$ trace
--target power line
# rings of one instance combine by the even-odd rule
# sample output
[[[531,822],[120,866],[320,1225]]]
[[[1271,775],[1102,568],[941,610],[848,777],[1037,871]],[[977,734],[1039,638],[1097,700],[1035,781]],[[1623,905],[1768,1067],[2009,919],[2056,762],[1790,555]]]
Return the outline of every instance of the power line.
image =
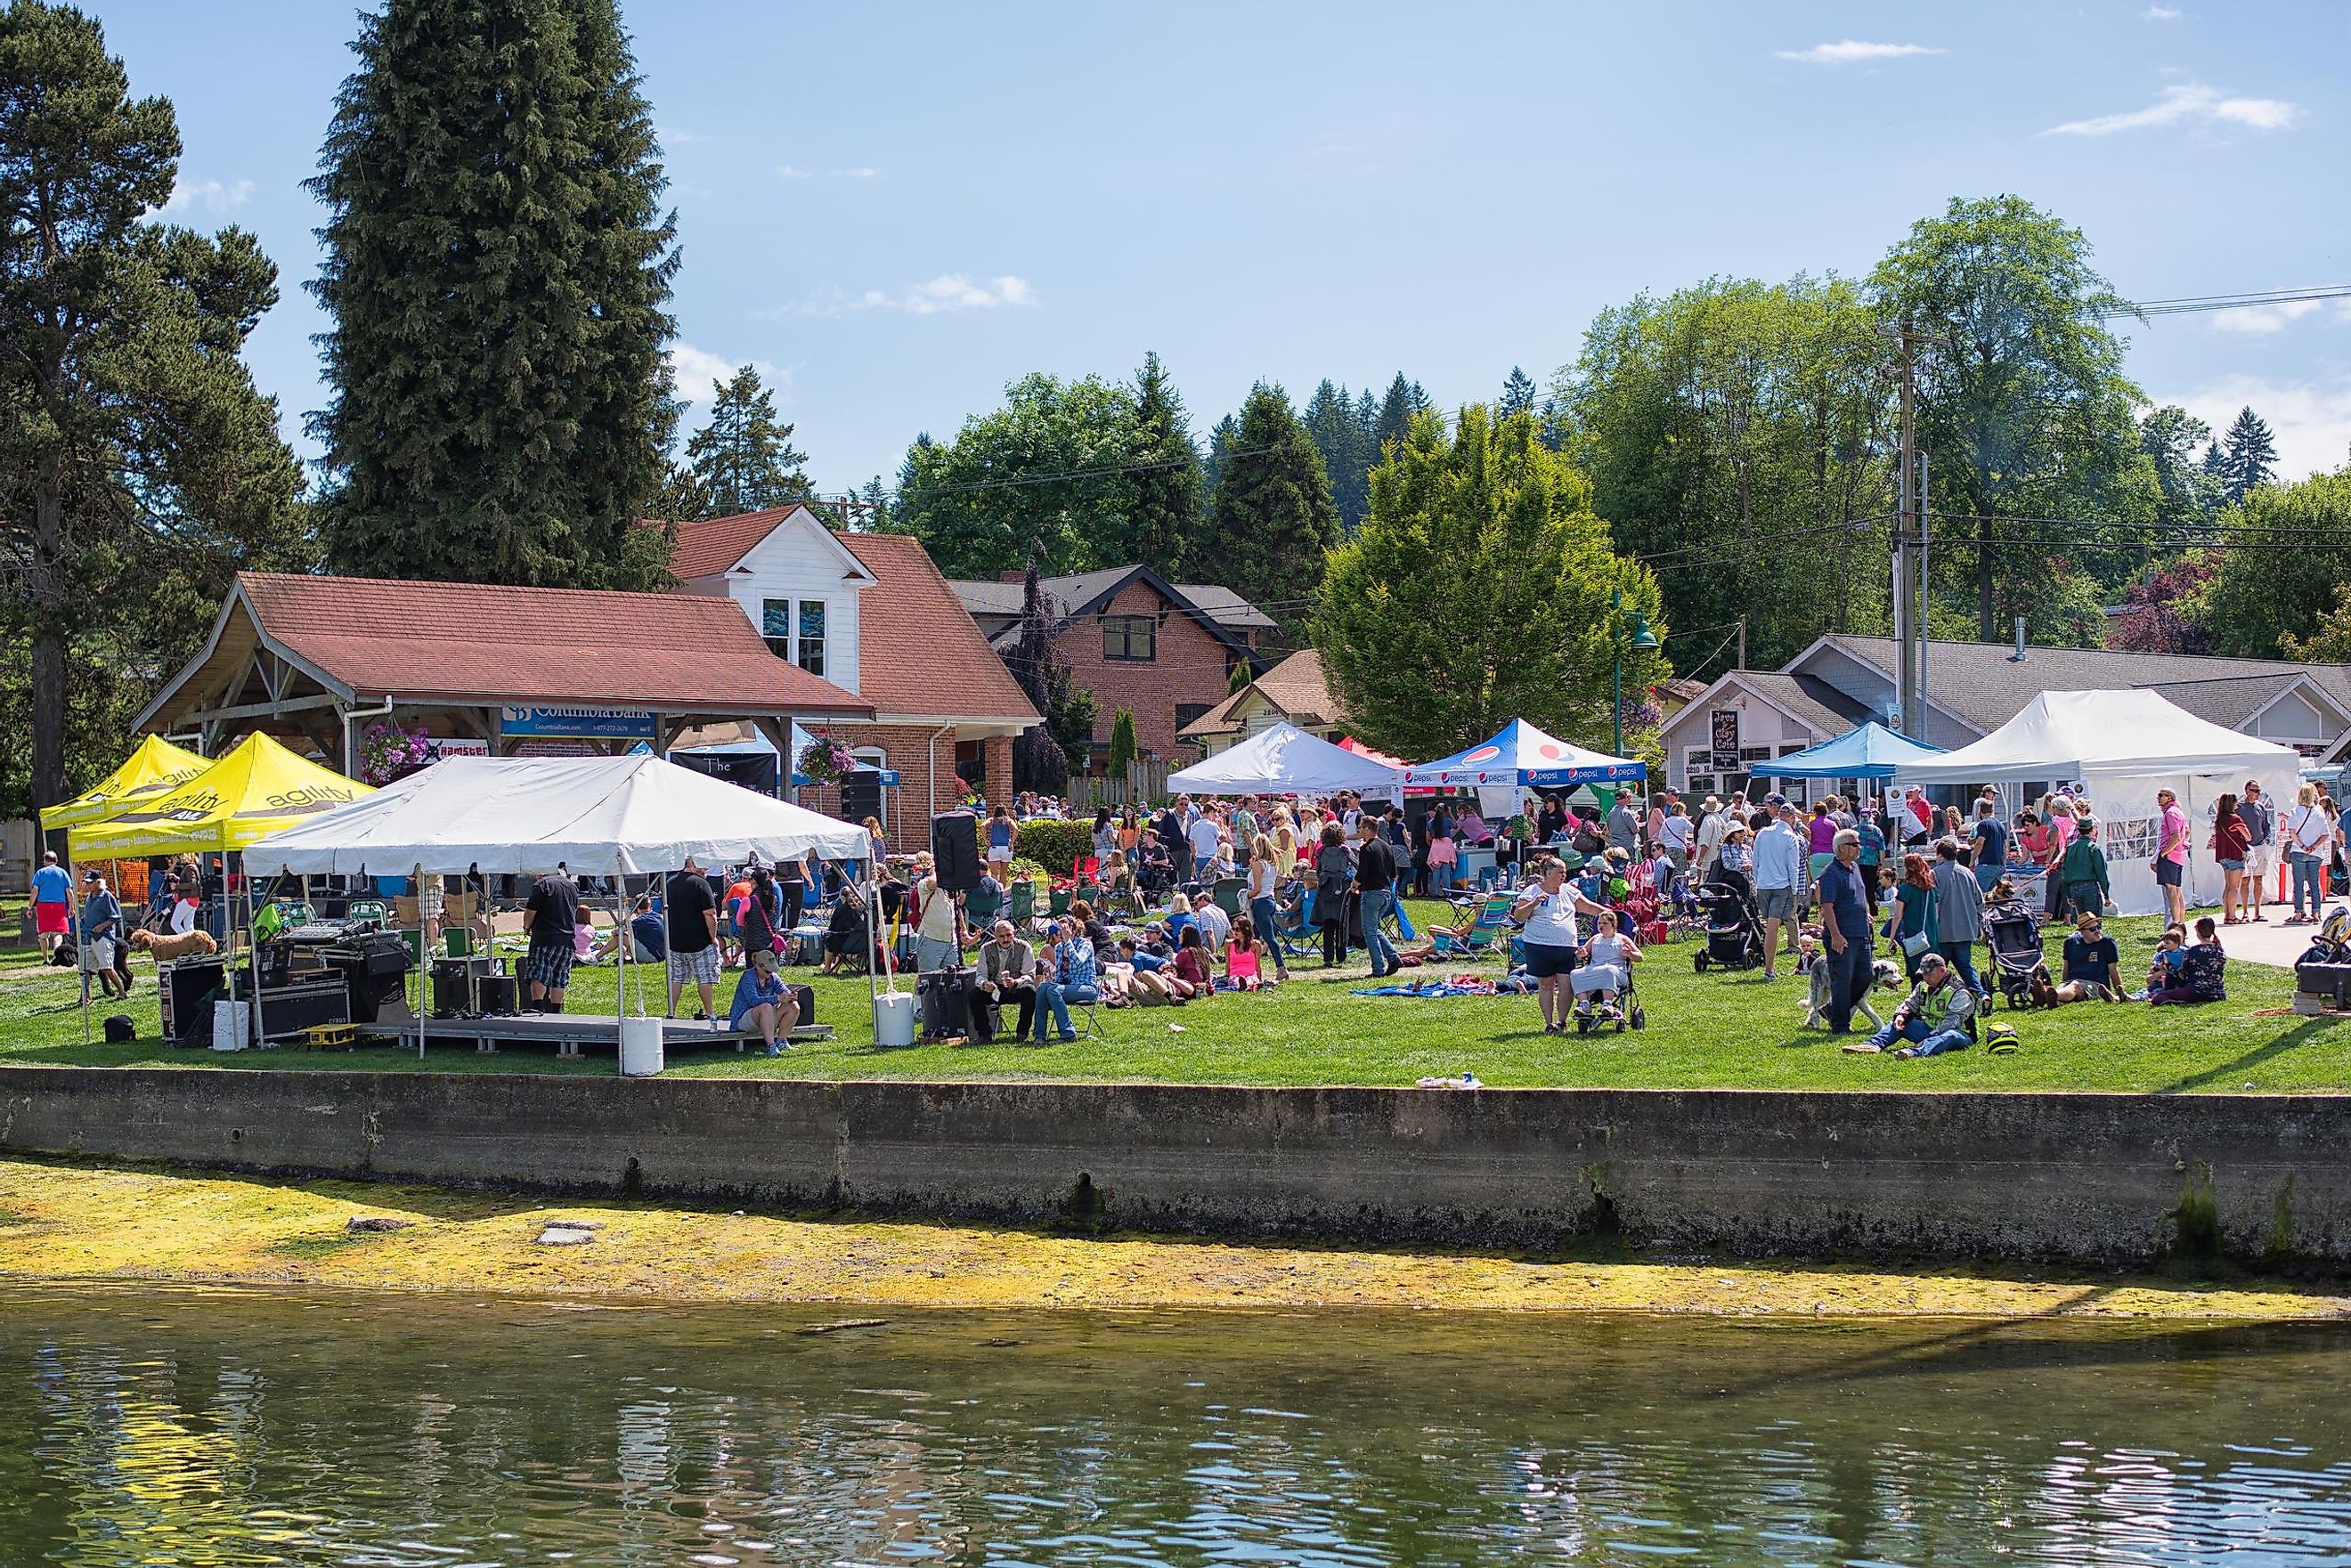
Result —
[[[2259,308],[2351,297],[2351,285],[2335,285],[2172,298],[2118,304],[2096,311],[2101,316],[2134,314],[2146,317]]]

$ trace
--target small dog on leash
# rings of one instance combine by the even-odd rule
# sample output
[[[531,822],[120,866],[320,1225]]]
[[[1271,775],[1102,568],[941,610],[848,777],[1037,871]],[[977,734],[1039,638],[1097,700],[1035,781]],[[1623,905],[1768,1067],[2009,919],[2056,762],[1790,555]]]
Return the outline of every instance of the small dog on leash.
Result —
[[[1802,1027],[1824,1027],[1830,1003],[1831,970],[1829,965],[1822,961],[1812,967]],[[1881,958],[1873,961],[1869,991],[1896,991],[1904,988],[1903,969],[1891,960]],[[1857,1010],[1866,1015],[1873,1027],[1882,1027],[1884,1019],[1870,1007],[1866,993],[1855,1005]]]

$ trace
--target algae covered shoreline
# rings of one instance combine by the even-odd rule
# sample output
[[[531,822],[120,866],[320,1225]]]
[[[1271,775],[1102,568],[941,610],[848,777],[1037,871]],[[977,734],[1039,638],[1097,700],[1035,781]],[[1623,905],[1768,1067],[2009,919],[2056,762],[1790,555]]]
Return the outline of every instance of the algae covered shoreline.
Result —
[[[413,1186],[272,1179],[58,1161],[0,1160],[0,1279],[214,1283],[397,1293],[465,1292],[664,1302],[989,1309],[1395,1308],[1520,1313],[1687,1313],[1731,1317],[1926,1317],[2302,1321],[2351,1317],[2351,1286],[2262,1277],[2106,1273],[2052,1269],[1618,1256],[1537,1257],[1214,1241],[1138,1235],[1074,1236],[922,1222],[716,1212],[627,1203],[564,1203]]]

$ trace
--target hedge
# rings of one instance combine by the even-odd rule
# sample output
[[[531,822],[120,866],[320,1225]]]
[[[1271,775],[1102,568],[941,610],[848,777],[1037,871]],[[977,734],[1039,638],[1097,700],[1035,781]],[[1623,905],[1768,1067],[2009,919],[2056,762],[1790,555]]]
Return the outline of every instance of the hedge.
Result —
[[[1039,862],[1055,877],[1074,876],[1079,862],[1092,852],[1092,821],[1037,819],[1019,823],[1015,840],[1016,854]]]

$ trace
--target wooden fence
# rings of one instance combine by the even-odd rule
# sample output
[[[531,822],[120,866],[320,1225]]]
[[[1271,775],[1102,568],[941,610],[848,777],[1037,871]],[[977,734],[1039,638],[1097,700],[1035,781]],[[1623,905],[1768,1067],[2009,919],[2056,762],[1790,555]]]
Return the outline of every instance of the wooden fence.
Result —
[[[1139,759],[1131,764],[1123,779],[1075,777],[1069,781],[1069,805],[1072,813],[1092,811],[1102,806],[1122,807],[1130,804],[1151,804],[1165,800],[1167,793],[1166,780],[1170,772],[1176,770],[1169,762],[1160,759]]]

